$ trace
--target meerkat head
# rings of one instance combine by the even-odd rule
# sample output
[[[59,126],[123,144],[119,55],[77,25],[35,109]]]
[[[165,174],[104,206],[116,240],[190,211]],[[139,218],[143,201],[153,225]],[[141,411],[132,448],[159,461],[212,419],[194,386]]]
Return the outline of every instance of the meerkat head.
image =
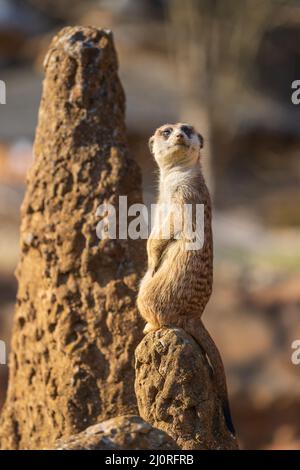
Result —
[[[149,140],[149,147],[158,165],[162,169],[170,169],[173,167],[181,165],[184,166],[192,166],[200,161],[200,151],[203,146],[203,137],[195,131],[194,127],[188,124],[182,123],[178,123],[176,124],[166,124],[157,129],[154,134]]]

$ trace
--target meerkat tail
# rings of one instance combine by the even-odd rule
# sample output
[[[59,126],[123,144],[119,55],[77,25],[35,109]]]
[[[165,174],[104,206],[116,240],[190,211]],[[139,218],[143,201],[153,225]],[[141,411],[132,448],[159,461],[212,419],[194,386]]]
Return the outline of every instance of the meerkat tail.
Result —
[[[222,359],[218,349],[206,328],[199,318],[191,318],[186,320],[184,328],[186,332],[190,334],[203,349],[207,356],[212,367],[218,395],[222,404],[224,417],[228,430],[235,436],[235,431],[231,416],[230,406],[229,403],[226,379],[224,367]]]

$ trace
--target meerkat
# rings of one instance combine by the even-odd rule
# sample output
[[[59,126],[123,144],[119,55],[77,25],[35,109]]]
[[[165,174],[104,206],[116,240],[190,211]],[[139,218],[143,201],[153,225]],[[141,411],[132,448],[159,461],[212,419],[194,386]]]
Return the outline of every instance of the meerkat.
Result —
[[[140,314],[146,322],[145,333],[167,326],[181,327],[192,336],[205,352],[213,371],[222,404],[226,424],[231,433],[235,434],[230,412],[225,374],[222,359],[216,346],[202,322],[201,317],[212,292],[213,274],[213,243],[211,223],[211,199],[201,169],[201,150],[203,146],[203,138],[192,126],[184,123],[162,125],[149,140],[150,150],[159,168],[159,193],[153,227],[147,242],[148,269],[140,284],[137,300],[137,304]],[[197,239],[196,206],[201,204],[205,211],[201,228],[203,239],[200,248],[188,249],[189,244]],[[190,220],[186,215],[186,207],[191,207],[192,213]]]

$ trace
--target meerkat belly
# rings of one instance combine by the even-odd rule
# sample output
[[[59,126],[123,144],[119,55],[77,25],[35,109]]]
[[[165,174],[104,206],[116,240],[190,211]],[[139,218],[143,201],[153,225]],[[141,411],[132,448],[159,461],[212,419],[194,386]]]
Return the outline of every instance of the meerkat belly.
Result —
[[[191,316],[201,316],[210,295],[207,288],[207,279],[202,273],[206,271],[205,264],[205,260],[201,251],[186,251],[183,240],[178,240],[170,244],[164,255],[158,270],[152,276],[150,271],[148,271],[141,283],[138,298],[138,307],[143,317],[149,322],[159,326],[171,324],[179,324],[182,317]]]

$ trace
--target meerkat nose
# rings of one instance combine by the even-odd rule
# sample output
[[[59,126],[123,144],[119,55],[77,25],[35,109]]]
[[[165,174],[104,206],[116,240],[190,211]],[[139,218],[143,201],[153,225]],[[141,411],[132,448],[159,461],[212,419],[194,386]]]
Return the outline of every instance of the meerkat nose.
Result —
[[[177,142],[184,142],[185,138],[184,140],[184,136],[182,132],[180,131],[175,134],[175,138]]]

